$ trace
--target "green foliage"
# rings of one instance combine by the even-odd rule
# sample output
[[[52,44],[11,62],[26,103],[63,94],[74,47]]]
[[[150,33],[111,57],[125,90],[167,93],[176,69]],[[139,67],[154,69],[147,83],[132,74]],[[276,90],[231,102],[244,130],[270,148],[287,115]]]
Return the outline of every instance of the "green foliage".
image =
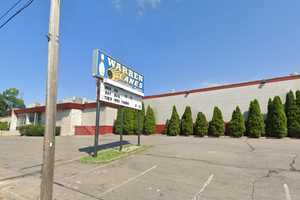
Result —
[[[144,127],[144,133],[147,135],[154,134],[155,132],[156,123],[153,109],[149,106],[148,105],[145,118]]]
[[[192,135],[193,133],[193,123],[191,107],[189,106],[188,105],[185,109],[183,116],[182,114],[181,125],[181,135],[186,135],[184,136]]]
[[[300,90],[297,90],[296,93],[296,103],[298,106],[300,110]]]
[[[164,130],[163,128],[162,134],[168,134],[168,129],[170,120],[168,118],[165,123]]]
[[[243,116],[241,112],[239,107],[237,106],[235,110],[233,112],[231,120],[228,125],[228,127],[229,135],[233,137],[242,137],[244,133],[246,130]]]
[[[44,126],[40,125],[25,125],[19,128],[19,133],[20,131],[21,136],[44,136],[45,128]],[[59,136],[61,131],[61,128],[60,127],[56,127],[55,134],[57,136]]]
[[[0,129],[1,131],[5,131],[9,130],[9,123],[7,122],[0,122]]]
[[[144,102],[142,105],[142,110],[137,111],[136,114],[136,133],[143,133],[144,127],[145,113]]]
[[[125,134],[130,135],[135,133],[136,124],[136,120],[135,115],[136,117],[135,110],[131,108],[123,108],[123,134]]]
[[[208,134],[208,124],[207,120],[205,116],[202,112],[199,112],[197,115],[197,116],[194,126],[194,135],[202,137]]]
[[[249,107],[248,120],[247,118],[246,128],[247,134],[249,137],[258,138],[265,133],[265,126],[263,116],[260,109],[259,102],[255,99],[253,102],[252,100]]]
[[[172,113],[169,123],[167,134],[167,135],[172,136],[177,136],[180,132],[180,121],[179,116],[178,114],[175,106],[173,106]]]
[[[122,115],[124,111],[124,108],[120,107],[122,108],[119,108],[117,113],[117,117],[114,123],[114,133],[117,134],[121,134],[122,132]]]
[[[287,136],[287,119],[284,111],[284,107],[281,100],[279,96],[276,96],[273,101],[273,109],[274,109],[272,113],[273,115],[272,119],[274,119],[271,121],[272,125],[270,126],[272,129],[271,136],[277,137],[278,138],[282,138]]]
[[[19,90],[15,88],[10,88],[6,90],[1,94],[0,95],[0,116],[4,116],[8,110],[12,109],[13,108],[25,108],[25,105],[23,100],[19,98],[18,99],[19,94]]]
[[[267,116],[265,122],[265,132],[267,136],[271,136],[272,135],[272,131],[274,128],[272,127],[273,123],[272,123],[274,115],[274,113],[273,115],[274,109],[273,102],[271,98],[270,97],[268,103],[268,107]]]
[[[217,107],[214,107],[213,115],[212,119],[209,123],[208,135],[212,136],[217,137],[224,135],[225,129],[224,122],[221,110]]]
[[[291,137],[300,137],[300,107],[298,106],[297,106],[294,94],[291,90],[286,96],[285,109],[287,120],[288,135]]]

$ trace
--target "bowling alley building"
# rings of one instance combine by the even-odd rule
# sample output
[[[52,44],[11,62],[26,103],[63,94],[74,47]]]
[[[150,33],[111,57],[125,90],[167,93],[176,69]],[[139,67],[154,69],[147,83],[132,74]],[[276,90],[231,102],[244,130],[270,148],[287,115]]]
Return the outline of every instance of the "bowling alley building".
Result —
[[[230,120],[232,112],[238,105],[242,112],[246,114],[251,100],[256,99],[260,102],[261,109],[264,114],[267,112],[267,105],[269,97],[279,96],[285,101],[286,93],[291,90],[293,91],[300,90],[300,75],[291,75],[282,77],[239,83],[229,84],[211,87],[160,94],[147,96],[143,99],[145,107],[150,106],[153,108],[156,119],[156,132],[159,133],[163,130],[166,120],[169,119],[172,111],[172,106],[175,105],[180,116],[182,115],[186,106],[191,106],[192,110],[193,118],[195,120],[197,113],[201,111],[205,114],[208,120],[211,119],[214,106],[218,106],[222,111],[224,119],[227,123]],[[61,127],[61,136],[74,135],[89,135],[94,134],[95,126],[95,117],[96,103],[87,101],[79,98],[75,98],[58,103],[57,108],[57,126]],[[10,130],[15,130],[19,127],[26,124],[35,124],[39,123],[43,124],[45,120],[45,106],[34,106],[23,109],[17,109],[12,111],[9,119],[10,125]],[[104,134],[113,132],[113,126],[117,113],[118,106],[108,103],[102,102],[101,107],[100,127],[100,132]]]

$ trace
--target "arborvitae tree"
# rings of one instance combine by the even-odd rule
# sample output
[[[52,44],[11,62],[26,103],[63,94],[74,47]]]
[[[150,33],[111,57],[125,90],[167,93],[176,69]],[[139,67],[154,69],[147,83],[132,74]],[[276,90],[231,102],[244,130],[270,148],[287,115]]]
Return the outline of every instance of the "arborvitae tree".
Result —
[[[124,130],[123,134],[127,134],[130,135],[135,133],[136,123],[135,114],[135,110],[131,108],[124,108],[123,120],[124,120],[123,126],[123,130]]]
[[[233,137],[242,137],[244,133],[246,130],[243,116],[241,112],[239,107],[237,106],[235,110],[233,112],[231,120],[228,125],[228,127],[229,135]]]
[[[184,114],[182,115],[181,124],[181,135],[186,135],[184,136],[192,135],[193,133],[193,123],[191,107],[190,106],[186,106]]]
[[[122,128],[122,116],[124,109],[125,108],[119,108],[118,110],[116,119],[114,123],[114,133],[117,134],[121,134]]]
[[[144,127],[144,133],[147,135],[154,134],[155,132],[156,123],[153,109],[149,106],[148,105],[145,118]]]
[[[299,108],[300,106],[300,90],[297,90],[296,93],[296,103],[298,106]]]
[[[197,116],[194,127],[194,135],[202,137],[208,134],[208,124],[207,120],[205,116],[202,112],[199,112],[197,115]]]
[[[268,103],[268,107],[267,116],[265,122],[265,131],[267,136],[272,136],[272,131],[274,128],[272,127],[273,123],[272,123],[274,115],[273,112],[274,114],[274,109],[273,102],[271,98],[270,97]]]
[[[272,125],[271,124],[272,130],[272,136],[279,138],[282,138],[287,136],[287,119],[284,111],[284,107],[281,100],[279,96],[276,96],[273,101],[273,114],[272,121],[270,121]]]
[[[224,122],[221,110],[217,107],[214,107],[214,110],[212,119],[209,123],[208,135],[212,136],[217,137],[224,135],[225,129]]]
[[[180,132],[180,121],[179,116],[178,114],[175,106],[173,106],[172,113],[169,123],[168,128],[167,134],[170,136],[177,136]]]
[[[288,136],[293,137],[300,137],[300,107],[297,106],[294,94],[291,90],[286,96],[285,109],[286,114],[287,118]]]
[[[167,119],[165,123],[164,130],[163,128],[162,134],[167,134],[168,133],[169,121],[171,120]]]
[[[263,116],[260,109],[259,103],[256,99],[253,101],[251,101],[249,109],[248,117],[246,126],[246,130],[249,137],[259,138],[262,134],[263,136],[265,132],[265,126]]]
[[[142,134],[144,129],[144,125],[145,113],[144,103],[142,103],[142,110],[138,110],[136,113],[136,129],[135,127],[136,133],[138,133]]]

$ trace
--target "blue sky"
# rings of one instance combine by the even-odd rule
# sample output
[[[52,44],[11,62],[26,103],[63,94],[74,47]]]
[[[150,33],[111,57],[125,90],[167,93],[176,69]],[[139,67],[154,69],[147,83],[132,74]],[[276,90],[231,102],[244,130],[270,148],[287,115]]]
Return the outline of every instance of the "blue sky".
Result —
[[[93,48],[101,48],[125,64],[145,75],[145,91],[146,95],[158,93],[203,87],[211,85],[246,81],[285,75],[294,72],[300,72],[300,16],[299,12],[300,4],[299,0],[155,0],[91,0],[87,1],[79,0],[62,0],[61,21],[61,38],[59,72],[58,93],[59,99],[74,96],[82,96],[95,99],[95,83],[91,75],[91,57]],[[47,43],[45,35],[48,31],[49,1],[35,0],[31,7],[27,9],[13,21],[0,31],[0,64],[1,68],[0,85],[0,90],[10,87],[15,87],[19,88],[26,103],[44,102],[45,91],[47,59]],[[0,1],[0,13],[2,13],[17,0]]]

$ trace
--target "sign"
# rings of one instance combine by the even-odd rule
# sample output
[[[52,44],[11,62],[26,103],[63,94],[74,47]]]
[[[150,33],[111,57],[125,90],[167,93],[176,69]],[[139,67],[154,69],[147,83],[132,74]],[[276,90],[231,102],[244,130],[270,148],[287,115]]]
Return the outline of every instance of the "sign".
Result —
[[[99,78],[106,78],[108,84],[121,88],[127,91],[135,94],[140,96],[144,96],[144,76],[140,74],[132,69],[124,65],[117,61],[113,58],[109,56],[97,49],[93,51],[93,76]]]
[[[123,89],[110,84],[107,81],[107,79],[104,79],[104,83],[103,81],[101,85],[100,100],[102,101],[114,104],[126,107],[135,108],[133,109],[141,110],[142,108],[142,96],[140,96],[138,95]]]

